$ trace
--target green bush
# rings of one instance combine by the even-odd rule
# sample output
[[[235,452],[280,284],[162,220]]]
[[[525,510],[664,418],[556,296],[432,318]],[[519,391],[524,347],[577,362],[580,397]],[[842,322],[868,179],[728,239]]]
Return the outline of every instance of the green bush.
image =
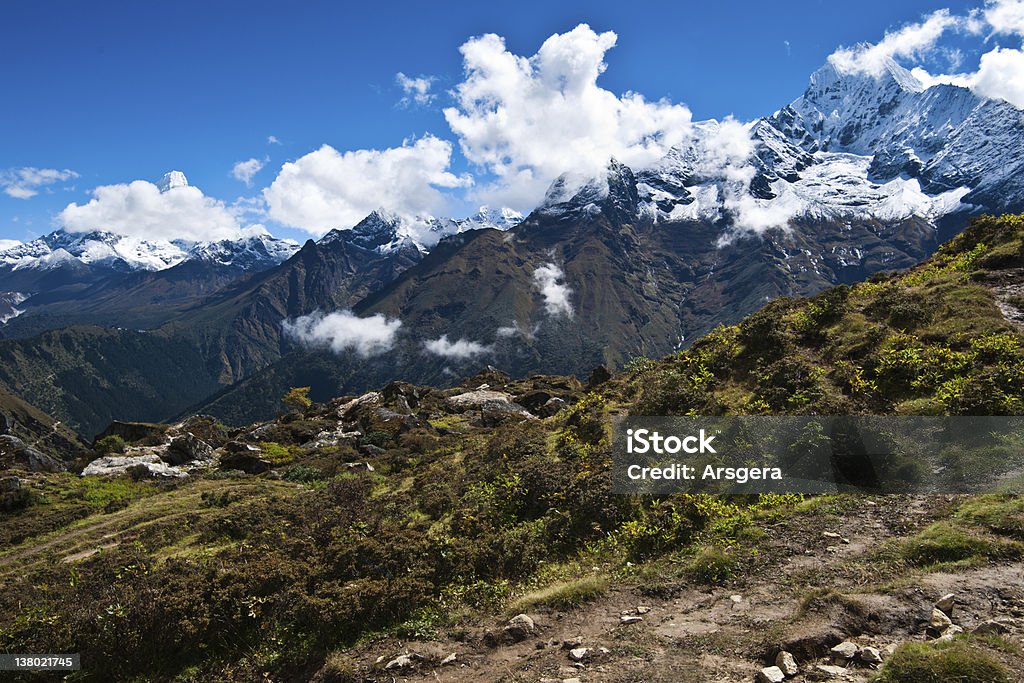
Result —
[[[101,455],[121,454],[124,453],[127,445],[124,439],[116,435],[109,435],[96,442],[94,446],[94,451]]]
[[[899,646],[886,663],[878,679],[879,683],[1008,683],[1012,680],[1010,672],[988,653],[963,639],[955,639],[948,642],[921,643],[917,642],[907,642]]]

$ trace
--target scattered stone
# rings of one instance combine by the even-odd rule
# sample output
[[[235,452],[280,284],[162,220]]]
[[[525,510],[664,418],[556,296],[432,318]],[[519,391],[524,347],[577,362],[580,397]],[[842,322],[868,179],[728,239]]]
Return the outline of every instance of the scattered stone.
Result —
[[[932,609],[931,616],[929,622],[929,627],[933,632],[940,634],[953,625],[951,620],[947,614],[936,607]]]
[[[382,394],[378,392],[369,392],[342,405],[338,408],[336,413],[339,418],[345,418],[350,411],[360,406],[367,405],[374,405],[380,403],[382,399]]]
[[[980,624],[973,629],[972,633],[982,635],[993,635],[1004,634],[1009,630],[1006,624],[996,619],[990,619]]]
[[[412,656],[403,654],[389,661],[385,666],[385,670],[389,670],[409,668],[415,666],[415,660]]]
[[[444,666],[456,663],[457,656],[456,653],[452,653],[448,655],[448,656],[441,660],[440,665]]]
[[[556,415],[564,409],[568,407],[568,402],[559,397],[553,397],[546,402],[539,411],[541,417],[550,417]]]
[[[582,636],[577,636],[571,638],[565,639],[561,644],[561,648],[567,650],[577,648],[581,646],[583,642]]]
[[[619,621],[623,624],[631,624],[643,621],[643,617],[637,616],[622,616]]]
[[[572,678],[570,678],[562,679],[562,683],[582,683],[581,679],[576,677]]]
[[[948,616],[952,618],[955,599],[955,594],[951,593],[945,595],[936,602],[935,607],[940,610]]]
[[[104,456],[93,461],[82,470],[82,476],[118,476],[128,474],[134,468],[144,468],[150,476],[170,478],[183,478],[189,475],[176,467],[167,466],[156,454],[135,456]]]
[[[650,612],[651,608],[647,606],[638,606],[636,610],[638,614],[642,615]]]
[[[845,641],[831,648],[830,652],[833,662],[838,663],[848,662],[855,658],[860,648],[857,644],[850,641]]]
[[[795,659],[792,654],[786,651],[780,651],[776,657],[775,662],[775,666],[782,671],[786,677],[791,677],[799,673],[799,668]]]
[[[880,664],[883,659],[881,651],[876,648],[868,646],[862,648],[859,652],[859,660],[867,664],[872,665]]]
[[[828,531],[824,531],[822,534],[825,538],[834,539],[840,539],[841,535],[838,533]]]
[[[575,648],[569,651],[569,658],[576,662],[580,662],[584,661],[589,658],[590,653],[590,649],[585,647],[578,647],[580,648]]]
[[[738,604],[742,602],[743,600],[742,596],[738,594],[730,595],[730,599],[733,603]]]
[[[813,671],[826,678],[832,678],[845,677],[849,671],[845,668],[840,666],[822,664],[818,664]]]
[[[946,628],[936,640],[944,642],[951,640],[956,636],[964,632],[963,628],[954,624]]]
[[[364,470],[368,472],[374,472],[375,468],[371,464],[367,462],[354,462],[350,463],[344,463],[341,465],[351,470]]]
[[[512,402],[512,397],[509,393],[487,390],[486,389],[466,392],[447,398],[445,402],[448,407],[457,411],[462,412],[473,409],[481,409],[487,401],[499,401]]]
[[[761,669],[757,676],[758,683],[781,683],[785,680],[786,676],[782,670],[776,666],[769,666]]]
[[[534,620],[525,614],[520,614],[513,617],[503,629],[505,634],[514,642],[519,642],[535,634],[537,630]]]
[[[23,481],[18,476],[6,476],[4,477],[0,477],[0,492],[11,492],[21,490]]]

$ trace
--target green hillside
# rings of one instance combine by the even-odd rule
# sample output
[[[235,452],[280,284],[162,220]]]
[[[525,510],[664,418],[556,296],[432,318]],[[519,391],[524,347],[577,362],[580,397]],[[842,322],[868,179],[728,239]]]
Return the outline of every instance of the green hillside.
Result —
[[[687,350],[658,361],[637,357],[620,373],[586,387],[573,377],[508,378],[492,369],[445,391],[393,382],[378,393],[306,405],[300,390],[276,421],[235,429],[205,422],[195,433],[213,448],[222,465],[173,480],[151,480],[139,469],[121,478],[19,473],[33,493],[20,507],[0,513],[0,648],[7,652],[82,652],[83,669],[73,680],[280,681],[360,681],[423,680],[748,681],[784,647],[807,666],[825,662],[830,648],[846,637],[892,647],[881,670],[886,680],[1021,680],[1022,593],[1017,584],[1024,555],[1024,509],[1019,498],[886,498],[770,496],[724,499],[693,495],[645,498],[610,493],[609,419],[624,414],[1024,414],[1024,338],[1014,324],[1023,307],[1024,217],[982,218],[919,267],[806,299],[776,301],[733,327],[720,327]],[[1008,614],[1007,626],[935,643],[924,638],[928,609],[943,592],[958,592],[957,622],[970,626]],[[528,415],[464,395],[485,384],[535,413]],[[505,627],[518,612],[530,613],[537,627]],[[165,453],[143,438],[128,453]],[[867,681],[876,670],[850,664],[855,680]]]

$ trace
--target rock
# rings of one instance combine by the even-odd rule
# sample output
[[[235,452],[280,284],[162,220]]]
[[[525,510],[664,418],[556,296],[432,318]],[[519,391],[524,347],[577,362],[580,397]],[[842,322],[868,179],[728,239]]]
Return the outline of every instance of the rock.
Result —
[[[494,427],[509,420],[536,419],[534,415],[521,406],[507,400],[488,400],[481,406],[481,421],[485,427]]]
[[[855,643],[849,641],[845,641],[831,648],[830,652],[833,662],[840,663],[848,662],[856,657],[860,647]]]
[[[782,683],[786,677],[782,669],[776,666],[762,668],[757,675],[757,683]]]
[[[384,448],[371,444],[364,444],[359,446],[359,451],[365,455],[373,457],[378,457],[386,454],[387,452]]]
[[[519,642],[533,635],[537,632],[537,628],[533,619],[525,614],[520,614],[513,617],[503,629],[505,634],[514,642]]]
[[[211,446],[191,433],[191,431],[171,440],[165,452],[165,459],[172,465],[183,465],[190,462],[208,460],[212,458],[213,450]]]
[[[561,644],[561,648],[565,650],[577,648],[581,646],[583,641],[582,636],[576,636],[564,640]]]
[[[936,602],[935,607],[940,610],[948,616],[952,618],[955,599],[955,594],[951,593],[945,595]]]
[[[588,378],[587,387],[589,389],[593,389],[603,384],[612,378],[612,375],[609,369],[604,366],[598,366],[592,370]]]
[[[221,470],[238,470],[252,475],[259,474],[266,472],[272,468],[272,463],[267,460],[250,453],[228,453],[221,456],[218,465]]]
[[[155,454],[135,456],[107,456],[96,459],[87,465],[82,472],[82,476],[117,476],[130,474],[133,469],[137,472],[142,471],[138,468],[145,468],[149,476],[169,478],[184,478],[189,475],[178,468],[167,465]]]
[[[559,413],[569,405],[567,401],[558,397],[553,397],[543,405],[539,413],[541,417],[550,417]]]
[[[16,476],[7,476],[3,477],[0,477],[0,493],[6,493],[20,490],[22,486],[22,480]]]
[[[822,536],[829,539],[840,539],[841,535],[837,533],[828,531],[822,532]]]
[[[641,615],[646,614],[650,612],[651,608],[647,606],[638,606],[636,609],[637,613]]]
[[[482,385],[495,386],[505,386],[511,379],[510,375],[493,366],[488,365],[485,369],[466,379],[461,384],[466,387],[481,387]]]
[[[0,435],[5,435],[9,433],[10,429],[10,424],[11,420],[4,414],[0,412]]]
[[[578,647],[580,648],[575,648],[569,651],[569,656],[572,660],[577,662],[581,662],[589,658],[590,653],[590,649],[585,647]]]
[[[824,664],[818,664],[813,671],[822,677],[827,679],[844,677],[848,674],[848,670],[844,667]]]
[[[570,678],[562,679],[561,683],[582,683],[581,679],[577,677],[572,677],[574,678]]]
[[[939,636],[936,640],[944,642],[951,640],[957,635],[964,633],[964,628],[954,624],[947,627]]]
[[[94,443],[108,436],[117,436],[123,439],[126,443],[153,446],[161,444],[165,441],[165,435],[169,428],[168,425],[151,423],[115,421],[107,426],[102,432],[95,437]]]
[[[982,635],[996,635],[1006,633],[1009,629],[1007,625],[996,619],[990,619],[980,624],[973,629],[972,633]]]
[[[619,618],[621,624],[632,624],[644,621],[643,620],[643,617],[637,616],[623,616]]]
[[[481,409],[486,402],[491,401],[502,401],[511,402],[512,398],[510,394],[503,392],[487,390],[477,390],[462,393],[454,396],[449,397],[444,401],[447,407],[458,412],[462,412],[473,409]]]
[[[791,653],[783,650],[778,653],[775,660],[775,666],[781,670],[786,677],[794,676],[799,672],[799,668],[795,659]]]
[[[514,401],[536,415],[540,414],[543,407],[553,396],[548,392],[543,390],[532,390],[515,396]]]
[[[238,441],[231,441],[224,445],[224,450],[229,453],[258,454],[262,452],[258,446]]]
[[[456,653],[451,653],[440,661],[440,665],[444,666],[456,663],[457,656]]]
[[[860,661],[870,665],[880,664],[883,660],[881,651],[873,647],[868,646],[861,649],[858,654]]]
[[[734,604],[738,604],[742,602],[743,600],[742,596],[738,594],[730,595],[730,599]]]
[[[11,435],[0,435],[0,456],[10,457],[14,463],[31,472],[56,472],[65,471],[66,467],[63,462],[56,458],[44,453],[33,447],[25,444],[22,440]]]
[[[363,470],[369,472],[374,472],[375,468],[371,464],[367,462],[354,462],[350,463],[343,463],[343,466],[351,470]]]
[[[414,656],[403,654],[389,661],[385,666],[385,670],[391,670],[409,668],[415,666],[415,661]]]
[[[369,392],[357,398],[351,400],[337,408],[336,415],[340,418],[345,418],[352,411],[359,406],[372,405],[376,405],[382,401],[382,394],[378,392]]]
[[[951,619],[941,610],[937,608],[933,608],[929,622],[929,629],[935,633],[940,634],[946,630],[952,623]]]

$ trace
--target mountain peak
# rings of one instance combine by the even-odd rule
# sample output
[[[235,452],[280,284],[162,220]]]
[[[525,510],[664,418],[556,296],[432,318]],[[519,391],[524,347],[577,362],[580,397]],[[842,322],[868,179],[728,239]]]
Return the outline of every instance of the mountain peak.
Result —
[[[189,184],[184,172],[173,170],[164,174],[162,178],[156,183],[161,193],[167,192],[173,189],[181,187],[188,187]]]
[[[574,173],[564,173],[552,182],[539,209],[550,214],[565,214],[590,213],[605,211],[626,219],[633,217],[637,214],[638,200],[635,175],[629,167],[611,158],[601,173],[591,176]]]

